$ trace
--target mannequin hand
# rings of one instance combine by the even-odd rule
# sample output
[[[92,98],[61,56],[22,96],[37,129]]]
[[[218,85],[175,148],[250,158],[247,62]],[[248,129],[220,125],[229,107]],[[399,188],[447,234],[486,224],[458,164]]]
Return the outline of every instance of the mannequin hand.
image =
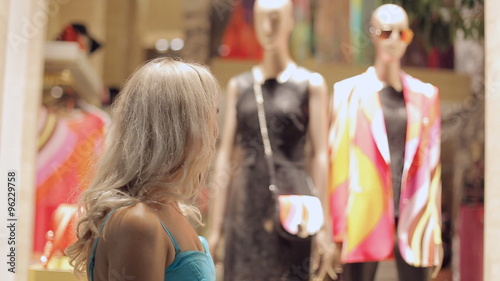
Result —
[[[337,274],[341,274],[343,269],[342,268],[341,258],[342,248],[342,243],[338,242],[339,243],[335,243],[335,254],[333,262],[333,269]]]
[[[325,230],[321,230],[315,237],[312,257],[311,272],[313,272],[311,279],[313,281],[322,281],[328,276],[333,280],[338,280],[338,273],[342,272],[335,269],[338,269],[337,264],[339,264],[340,258],[339,260],[340,255],[335,246],[330,240]]]

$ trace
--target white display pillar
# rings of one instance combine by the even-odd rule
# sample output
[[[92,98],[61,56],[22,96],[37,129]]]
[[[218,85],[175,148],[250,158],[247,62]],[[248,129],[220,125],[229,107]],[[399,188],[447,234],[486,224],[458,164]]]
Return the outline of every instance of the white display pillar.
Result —
[[[486,0],[485,5],[485,49],[486,101],[485,120],[486,142],[485,165],[485,213],[484,268],[484,281],[489,281],[500,280],[500,176],[500,161],[498,157],[500,154],[500,117],[499,113],[500,107],[500,36],[500,19],[497,14],[500,9],[500,1],[494,0]]]
[[[46,27],[50,11],[46,9],[49,1],[53,7],[69,0],[0,0],[0,91],[1,95],[0,120],[1,133],[0,138],[0,276],[2,281],[26,281],[28,277],[28,268],[31,261],[32,251],[34,212],[37,133],[37,116],[41,98],[43,65],[43,44]],[[9,202],[12,208],[8,209]],[[9,182],[11,189],[9,193]],[[16,197],[11,196],[15,193]]]
[[[8,20],[9,4],[9,0],[0,0],[0,7],[4,7],[0,11],[0,113],[1,113],[3,97],[3,87],[4,75],[5,53],[7,45],[7,32]],[[2,123],[0,118],[0,131],[1,133]]]

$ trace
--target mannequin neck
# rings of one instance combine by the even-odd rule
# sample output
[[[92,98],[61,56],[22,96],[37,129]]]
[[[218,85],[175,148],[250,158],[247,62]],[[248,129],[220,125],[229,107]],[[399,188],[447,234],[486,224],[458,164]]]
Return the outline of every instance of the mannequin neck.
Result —
[[[401,68],[400,61],[388,63],[383,62],[379,59],[375,59],[374,67],[377,77],[385,86],[389,86],[393,87],[397,91],[402,91],[403,88],[401,78],[401,72],[402,72]]]
[[[281,48],[283,49],[264,50],[263,59],[260,65],[260,67],[265,79],[277,78],[293,61],[290,57],[289,52],[286,48]]]

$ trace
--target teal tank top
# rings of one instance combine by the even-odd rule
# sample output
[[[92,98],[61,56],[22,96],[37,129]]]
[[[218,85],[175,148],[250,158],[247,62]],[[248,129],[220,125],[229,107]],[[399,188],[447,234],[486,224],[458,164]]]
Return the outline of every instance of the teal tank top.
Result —
[[[216,277],[215,268],[213,260],[209,250],[208,244],[205,238],[201,236],[198,236],[204,248],[204,252],[200,251],[188,251],[182,252],[178,244],[172,234],[162,222],[160,222],[163,228],[173,243],[175,251],[175,258],[171,265],[165,269],[164,280],[187,281],[215,281]],[[99,239],[98,236],[94,241],[88,267],[88,275],[90,281],[94,281],[93,276],[93,272],[95,265],[95,255]],[[118,208],[116,208],[109,213],[104,220],[99,232],[101,233],[104,227],[104,226],[111,216]]]

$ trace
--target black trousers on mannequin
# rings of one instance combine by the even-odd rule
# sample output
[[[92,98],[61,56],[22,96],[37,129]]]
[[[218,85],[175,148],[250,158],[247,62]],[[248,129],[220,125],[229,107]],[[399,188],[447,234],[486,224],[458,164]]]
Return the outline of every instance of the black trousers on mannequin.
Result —
[[[398,247],[396,242],[394,250],[395,254],[395,258],[399,280],[402,281],[431,281],[431,268],[427,267],[414,267],[410,265],[405,262],[401,255]],[[374,281],[378,265],[378,262],[366,262],[364,263],[349,263],[343,265],[343,272],[340,277],[340,281]]]

